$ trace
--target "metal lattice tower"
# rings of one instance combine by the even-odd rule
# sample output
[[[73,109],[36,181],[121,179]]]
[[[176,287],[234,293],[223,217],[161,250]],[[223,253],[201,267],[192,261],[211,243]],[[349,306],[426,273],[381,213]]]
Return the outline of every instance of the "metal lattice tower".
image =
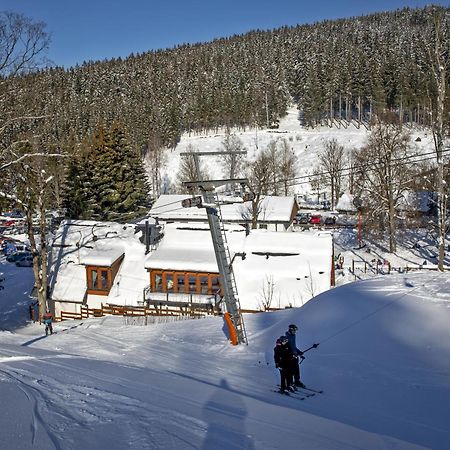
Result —
[[[236,283],[233,271],[231,259],[220,209],[215,191],[215,187],[231,183],[245,184],[247,180],[243,179],[232,179],[230,180],[215,180],[195,181],[185,182],[184,184],[189,187],[196,187],[200,188],[204,202],[213,243],[216,259],[220,275],[224,293],[224,298],[226,309],[229,314],[237,334],[238,343],[243,343],[248,344],[244,322],[241,312]],[[207,154],[208,155],[214,154],[216,156],[221,153],[215,152],[204,152],[202,153],[182,153],[181,156],[188,155],[194,157],[198,175],[199,173],[199,165],[198,156]],[[240,154],[244,154],[247,152],[235,152]]]

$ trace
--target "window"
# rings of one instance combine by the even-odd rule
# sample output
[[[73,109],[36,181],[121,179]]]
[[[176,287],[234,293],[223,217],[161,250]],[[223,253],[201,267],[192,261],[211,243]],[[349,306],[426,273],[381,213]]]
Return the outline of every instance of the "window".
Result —
[[[108,294],[112,284],[112,280],[111,269],[107,268],[97,267],[87,267],[87,283],[88,293],[95,294],[104,295]]]
[[[108,271],[106,270],[100,270],[101,276],[101,289],[104,290],[108,289]]]
[[[188,291],[193,293],[197,292],[197,277],[193,275],[189,275],[188,278]]]
[[[208,275],[201,275],[199,276],[200,292],[202,294],[208,294]]]
[[[211,276],[211,294],[215,294],[221,291],[220,279],[216,276]]]
[[[152,288],[153,292],[161,292],[163,291],[162,286],[162,272],[152,272]]]
[[[151,270],[150,274],[151,292],[189,293],[208,295],[212,294],[221,293],[221,286],[219,274],[199,273],[193,272],[189,273],[172,271],[156,270]]]
[[[167,292],[173,292],[174,288],[174,274],[172,273],[166,273],[164,274],[165,282],[164,281],[165,291]]]
[[[183,293],[186,289],[185,282],[185,275],[184,273],[182,274],[178,274],[176,275],[177,287],[177,292]]]
[[[92,272],[92,284],[91,288],[94,289],[98,289],[98,274],[97,270],[93,271]]]

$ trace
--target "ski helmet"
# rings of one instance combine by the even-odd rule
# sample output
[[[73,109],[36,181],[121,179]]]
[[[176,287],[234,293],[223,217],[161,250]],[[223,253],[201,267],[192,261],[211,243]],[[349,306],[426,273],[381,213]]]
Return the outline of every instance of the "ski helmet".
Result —
[[[298,328],[295,324],[290,324],[288,328],[290,330],[288,331],[295,332],[299,329]]]

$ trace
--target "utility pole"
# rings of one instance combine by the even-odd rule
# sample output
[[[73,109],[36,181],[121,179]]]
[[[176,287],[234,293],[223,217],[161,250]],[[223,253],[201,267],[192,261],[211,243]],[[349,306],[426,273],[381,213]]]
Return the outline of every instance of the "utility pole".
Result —
[[[240,306],[236,284],[229,250],[227,242],[219,204],[216,199],[215,187],[232,183],[247,184],[247,179],[230,179],[228,180],[200,180],[185,182],[183,184],[188,187],[198,187],[202,193],[204,204],[197,206],[206,208],[207,216],[214,248],[217,263],[224,294],[224,299],[227,311],[230,315],[231,320],[235,329],[238,343],[243,343],[248,344],[243,318],[240,310]],[[246,154],[246,151],[236,151],[234,152],[199,152],[181,153],[180,156],[189,156],[194,158],[197,174],[199,174],[199,156],[208,156],[212,155],[217,156],[221,154]]]

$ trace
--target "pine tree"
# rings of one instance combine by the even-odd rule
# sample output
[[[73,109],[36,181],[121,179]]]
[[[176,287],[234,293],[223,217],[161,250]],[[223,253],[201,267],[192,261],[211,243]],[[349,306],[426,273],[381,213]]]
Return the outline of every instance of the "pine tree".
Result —
[[[92,140],[84,142],[85,147],[69,164],[65,203],[67,210],[67,215],[72,218],[107,220],[125,222],[144,215],[149,205],[148,199],[149,191],[142,161],[140,157],[127,141],[124,130],[120,124],[115,123],[107,130],[103,124],[98,125]]]

